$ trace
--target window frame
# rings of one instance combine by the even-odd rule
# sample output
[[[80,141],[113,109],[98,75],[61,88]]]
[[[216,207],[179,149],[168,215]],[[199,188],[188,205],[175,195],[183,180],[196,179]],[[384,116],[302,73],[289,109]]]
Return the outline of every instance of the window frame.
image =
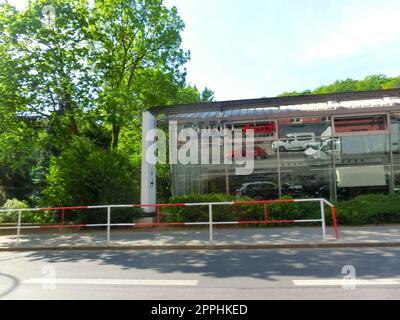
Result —
[[[313,140],[314,137],[311,135],[300,135],[298,136],[297,137],[297,141],[309,141]]]

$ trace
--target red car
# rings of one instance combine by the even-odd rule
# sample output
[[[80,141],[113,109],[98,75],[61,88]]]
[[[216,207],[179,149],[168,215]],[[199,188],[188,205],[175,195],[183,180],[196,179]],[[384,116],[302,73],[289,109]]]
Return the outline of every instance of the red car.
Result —
[[[241,151],[242,153],[242,158],[247,158],[245,157],[249,156],[252,158],[257,160],[266,159],[268,155],[266,149],[258,146],[254,146],[254,152],[252,151],[247,151],[245,146],[243,146]],[[240,154],[240,150],[234,150],[228,155],[230,159],[238,158]]]

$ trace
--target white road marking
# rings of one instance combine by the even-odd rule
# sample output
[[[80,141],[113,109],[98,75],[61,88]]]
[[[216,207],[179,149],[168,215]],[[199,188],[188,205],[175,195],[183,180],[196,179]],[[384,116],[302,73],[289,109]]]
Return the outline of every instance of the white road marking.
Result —
[[[353,285],[356,286],[372,286],[379,285],[377,286],[394,285],[400,285],[400,279],[357,279],[353,280],[345,279],[324,279],[322,280],[293,280],[294,286],[349,286]]]
[[[150,286],[194,286],[198,285],[198,280],[152,280],[130,279],[62,279],[32,278],[21,282],[24,284],[57,284],[64,285],[62,284],[70,285],[68,284],[76,285],[74,284],[81,285],[127,285]]]

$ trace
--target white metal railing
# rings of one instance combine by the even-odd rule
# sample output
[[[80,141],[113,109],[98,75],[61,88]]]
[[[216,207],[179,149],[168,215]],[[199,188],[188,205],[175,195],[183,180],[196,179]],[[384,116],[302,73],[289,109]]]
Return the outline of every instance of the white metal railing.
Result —
[[[320,222],[322,230],[322,238],[326,241],[326,228],[325,205],[330,206],[336,241],[339,239],[338,229],[334,205],[322,198],[317,199],[299,199],[277,200],[253,201],[221,202],[194,203],[158,204],[138,205],[140,204],[126,205],[110,205],[65,207],[43,208],[5,209],[0,209],[0,214],[6,212],[14,212],[18,214],[17,219],[17,224],[14,226],[4,227],[0,227],[0,230],[13,229],[17,229],[16,240],[17,246],[20,242],[21,230],[24,229],[59,228],[106,227],[106,236],[107,242],[110,242],[111,227],[127,227],[174,226],[190,226],[209,225],[209,241],[213,243],[213,225],[253,224],[290,223],[311,223]],[[280,203],[299,203],[303,202],[320,202],[320,219],[295,220],[268,220],[267,213],[268,205]],[[233,206],[240,205],[256,205],[259,204],[264,204],[264,220],[213,222],[213,206],[229,205]],[[162,223],[160,218],[161,214],[161,208],[166,207],[186,207],[202,206],[208,206],[209,218],[207,222],[184,222]],[[111,223],[111,214],[113,208],[143,208],[150,207],[156,208],[156,223]],[[107,209],[107,222],[100,224],[83,224],[69,225],[65,224],[64,215],[67,210],[82,210],[84,209]],[[62,215],[62,223],[58,225],[35,225],[23,226],[21,222],[23,213],[34,211],[61,211]]]

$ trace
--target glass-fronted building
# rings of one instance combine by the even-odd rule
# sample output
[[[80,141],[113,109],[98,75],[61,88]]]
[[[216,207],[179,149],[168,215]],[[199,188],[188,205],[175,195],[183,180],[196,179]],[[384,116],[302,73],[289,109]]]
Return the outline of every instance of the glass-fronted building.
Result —
[[[175,106],[157,107],[149,110],[156,118],[157,127],[165,127],[171,121],[176,121],[178,129],[191,128],[199,132],[202,127],[220,132],[224,129],[254,131],[254,171],[248,175],[238,175],[234,172],[238,164],[175,164],[171,165],[173,195],[215,192],[251,196],[257,199],[273,199],[288,195],[299,197],[323,197],[333,200],[350,198],[362,193],[394,193],[400,190],[400,89],[387,90],[255,99],[251,100],[229,101]],[[234,159],[236,150],[231,150],[229,155]],[[221,142],[221,157],[225,157]]]

